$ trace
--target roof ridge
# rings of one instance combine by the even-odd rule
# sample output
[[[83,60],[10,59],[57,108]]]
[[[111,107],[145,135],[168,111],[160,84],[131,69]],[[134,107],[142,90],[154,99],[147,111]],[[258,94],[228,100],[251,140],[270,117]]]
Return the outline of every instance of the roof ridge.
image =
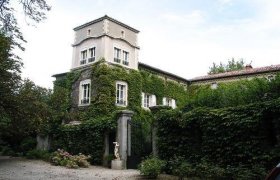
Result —
[[[74,28],[72,29],[75,31],[76,31],[83,28],[93,24],[104,20],[105,19],[107,19],[115,23],[125,27],[130,30],[136,33],[139,33],[140,31],[126,24],[111,17],[106,14],[105,15],[101,17],[88,22]]]

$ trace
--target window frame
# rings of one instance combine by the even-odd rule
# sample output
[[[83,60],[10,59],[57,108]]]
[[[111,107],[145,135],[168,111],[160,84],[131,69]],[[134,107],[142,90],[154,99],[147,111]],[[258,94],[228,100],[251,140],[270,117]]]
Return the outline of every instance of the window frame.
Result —
[[[79,88],[79,106],[86,106],[90,105],[91,99],[91,80],[89,79],[85,79],[87,80],[80,81]],[[85,101],[87,102],[84,102]]]
[[[122,52],[121,48],[115,47],[114,48],[114,62],[117,63],[121,63],[121,57],[122,55],[121,50]]]
[[[128,100],[127,102],[128,96],[128,84],[126,82],[122,81],[116,81],[116,89],[115,104],[118,106],[126,107],[128,104]],[[124,86],[125,87],[123,91],[122,99],[119,97],[121,96],[120,92],[118,88],[119,87],[118,85]],[[124,103],[119,103],[122,102]]]
[[[87,58],[88,60],[87,56],[88,52],[88,49],[85,48],[81,50],[80,53],[80,65],[84,65],[87,64]],[[84,59],[84,54],[83,54],[85,51],[85,57]]]
[[[177,107],[176,102],[176,100],[172,98],[167,97],[163,97],[163,105],[171,107],[174,109]],[[174,105],[173,103],[174,101]]]
[[[95,59],[96,55],[96,48],[97,47],[93,46],[89,48],[88,47],[88,51],[89,57],[88,55],[87,62],[89,63],[93,63],[94,62],[96,58]],[[90,54],[91,56],[90,50],[93,49],[93,55],[91,58]]]
[[[129,52],[125,50],[122,50],[123,59],[122,62],[124,65],[129,66]]]

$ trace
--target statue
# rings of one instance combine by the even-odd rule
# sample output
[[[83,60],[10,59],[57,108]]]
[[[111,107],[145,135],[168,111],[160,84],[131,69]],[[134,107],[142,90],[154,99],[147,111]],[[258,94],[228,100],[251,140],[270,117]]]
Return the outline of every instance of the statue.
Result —
[[[118,150],[119,152],[119,143],[117,142],[113,142],[114,145],[115,143],[114,154],[117,160],[120,160],[120,156]]]

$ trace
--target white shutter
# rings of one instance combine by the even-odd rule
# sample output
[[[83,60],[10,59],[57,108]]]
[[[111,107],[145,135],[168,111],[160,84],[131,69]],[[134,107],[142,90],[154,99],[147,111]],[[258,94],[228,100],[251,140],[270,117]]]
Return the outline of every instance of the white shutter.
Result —
[[[142,92],[141,94],[142,100],[141,98],[142,102],[142,107],[144,107],[144,101],[145,93]]]
[[[151,95],[151,106],[156,106],[156,96],[155,95]]]
[[[163,100],[162,104],[163,102],[163,105],[167,105],[166,102],[166,98],[164,96]]]
[[[176,102],[173,98],[172,100],[172,108],[175,109],[176,107]]]

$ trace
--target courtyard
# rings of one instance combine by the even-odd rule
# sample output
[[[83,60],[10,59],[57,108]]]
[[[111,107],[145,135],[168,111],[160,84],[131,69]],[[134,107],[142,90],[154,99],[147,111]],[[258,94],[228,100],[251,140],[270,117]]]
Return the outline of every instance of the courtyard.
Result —
[[[47,162],[40,160],[30,160],[22,158],[16,157],[0,156],[0,180],[43,180],[47,179],[58,180],[76,180],[80,179],[91,180],[95,179],[99,180],[122,180],[129,179],[127,180],[137,179],[141,178],[139,171],[135,170],[113,170],[106,168],[98,166],[90,166],[89,168],[69,169],[64,167],[58,166],[54,166]]]

